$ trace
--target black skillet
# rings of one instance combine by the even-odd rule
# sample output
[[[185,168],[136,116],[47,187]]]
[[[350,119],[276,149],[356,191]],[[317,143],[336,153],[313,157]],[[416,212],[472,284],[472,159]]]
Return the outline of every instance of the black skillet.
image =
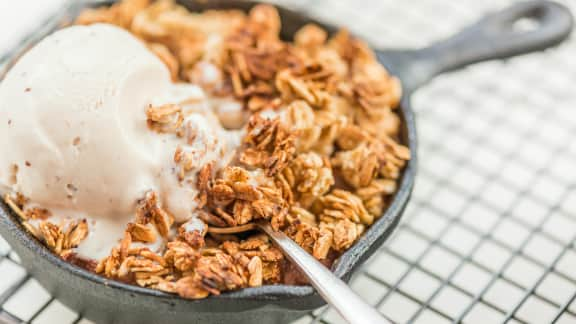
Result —
[[[0,233],[20,256],[23,264],[35,278],[57,298],[90,319],[104,323],[278,323],[292,320],[324,304],[322,300],[311,287],[279,285],[245,289],[201,300],[187,300],[157,291],[124,284],[108,280],[62,261],[24,231],[17,218],[5,204],[0,204]],[[414,154],[403,173],[398,191],[390,207],[385,213],[352,248],[339,258],[332,270],[345,281],[389,236],[397,224],[409,199],[413,185],[416,165],[416,128],[409,98],[412,92],[438,74],[481,61],[509,57],[520,54],[544,49],[562,42],[571,32],[573,20],[567,8],[553,2],[541,1],[537,2],[520,2],[507,9],[488,16],[450,38],[423,49],[387,51],[378,52],[378,56],[383,64],[403,81],[404,93],[398,112],[403,122],[402,140]],[[282,36],[288,40],[300,26],[315,21],[304,14],[278,7],[282,20]],[[234,8],[248,10],[255,2],[218,0],[206,1],[189,1],[179,1],[191,10]],[[71,18],[78,12],[78,5],[73,5],[59,15],[58,19],[45,24],[43,29],[28,39],[25,46],[32,44],[52,30],[64,20]],[[524,18],[530,19],[536,24],[535,28],[527,31],[517,30],[515,23]],[[21,48],[12,52],[12,60],[21,53]],[[319,23],[333,32],[335,27]]]

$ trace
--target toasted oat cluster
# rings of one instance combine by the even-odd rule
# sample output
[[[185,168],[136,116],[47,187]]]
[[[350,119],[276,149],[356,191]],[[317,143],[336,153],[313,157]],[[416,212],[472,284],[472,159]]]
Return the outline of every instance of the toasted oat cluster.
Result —
[[[299,284],[304,282],[264,234],[234,232],[255,221],[269,221],[274,229],[283,231],[316,258],[328,266],[345,251],[383,214],[396,190],[397,182],[410,153],[406,147],[398,143],[400,120],[395,110],[401,97],[401,87],[398,79],[389,75],[366,44],[342,30],[329,39],[326,31],[314,25],[303,26],[296,34],[292,43],[279,39],[281,23],[278,13],[272,6],[258,5],[248,13],[233,10],[192,13],[170,1],[126,0],[110,7],[86,10],[77,19],[78,24],[109,23],[123,27],[145,42],[170,70],[174,81],[198,84],[213,97],[233,96],[242,103],[249,117],[245,123],[242,144],[232,163],[217,171],[211,163],[203,166],[194,184],[198,189],[198,218],[183,224],[174,224],[174,217],[163,208],[155,192],[150,192],[139,202],[134,221],[128,225],[121,243],[104,260],[88,261],[76,257],[73,250],[89,233],[85,220],[62,224],[49,223],[50,212],[39,208],[25,209],[25,198],[18,196],[7,197],[7,201],[25,221],[36,220],[40,227],[27,227],[49,247],[65,259],[110,278],[177,294],[186,298],[202,298],[230,290],[278,283]],[[176,104],[147,109],[148,124],[151,130],[186,137],[196,136],[182,124],[182,111]],[[179,150],[173,155],[179,179],[184,179],[191,168],[189,152]],[[164,253],[157,253],[144,246],[132,244],[156,242],[158,234],[166,240]],[[210,230],[214,228],[230,228],[227,234]],[[202,220],[200,227],[193,223]]]

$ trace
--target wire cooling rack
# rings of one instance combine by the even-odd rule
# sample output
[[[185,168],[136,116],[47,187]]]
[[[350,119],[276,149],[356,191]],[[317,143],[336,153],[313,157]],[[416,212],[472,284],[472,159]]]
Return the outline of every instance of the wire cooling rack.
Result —
[[[396,322],[435,323],[576,323],[576,89],[576,39],[573,38],[558,48],[505,61],[484,63],[439,78],[415,94],[413,103],[416,111],[420,143],[420,164],[413,198],[396,233],[366,264],[352,281],[353,289]],[[325,20],[344,25],[381,48],[423,46],[439,38],[445,37],[488,12],[511,4],[510,0],[473,1],[429,0],[398,1],[394,0],[278,1],[306,11]],[[51,297],[18,263],[18,258],[0,238],[0,322],[65,323],[90,323]],[[301,319],[297,323],[344,323],[333,309],[324,307]],[[576,2],[565,0],[565,4],[576,10]]]

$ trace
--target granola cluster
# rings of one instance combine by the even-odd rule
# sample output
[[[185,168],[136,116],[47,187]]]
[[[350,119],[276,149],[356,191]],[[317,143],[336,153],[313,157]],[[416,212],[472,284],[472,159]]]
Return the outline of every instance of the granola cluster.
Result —
[[[18,213],[33,233],[57,254],[107,277],[181,295],[186,298],[202,298],[229,290],[279,283],[301,283],[280,251],[274,247],[265,235],[245,231],[255,222],[270,222],[274,229],[283,231],[302,247],[328,266],[342,253],[352,246],[367,228],[381,216],[395,193],[398,179],[411,152],[399,142],[400,119],[395,111],[401,96],[401,86],[398,79],[389,75],[366,44],[343,30],[331,37],[317,25],[306,25],[295,34],[293,43],[280,39],[281,22],[275,7],[259,4],[247,13],[233,10],[192,13],[170,1],[125,0],[110,7],[86,10],[77,19],[77,24],[110,23],[123,27],[145,42],[170,70],[174,81],[196,83],[213,97],[233,97],[242,104],[249,117],[245,124],[241,146],[229,165],[218,170],[211,162],[203,165],[193,184],[199,190],[197,218],[181,224],[164,208],[155,192],[149,192],[138,204],[134,221],[127,226],[123,239],[105,259],[83,263],[74,254],[74,249],[88,234],[88,225],[84,220],[56,224],[50,222],[50,212],[39,208],[25,208],[25,199],[20,196],[7,196],[6,200]],[[175,134],[185,138],[195,136],[186,126],[181,106],[165,105],[147,109],[148,125],[152,131]],[[178,178],[183,182],[196,159],[189,152],[179,149],[173,154]],[[166,242],[162,253],[152,251],[146,244],[156,242],[160,237]]]

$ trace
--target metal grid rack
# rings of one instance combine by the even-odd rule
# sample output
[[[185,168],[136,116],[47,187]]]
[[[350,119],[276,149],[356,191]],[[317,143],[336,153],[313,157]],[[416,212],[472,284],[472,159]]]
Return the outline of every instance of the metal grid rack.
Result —
[[[505,61],[484,63],[439,78],[415,94],[413,103],[416,110],[420,143],[420,165],[413,198],[396,233],[366,264],[352,281],[354,290],[396,322],[435,323],[453,322],[476,323],[576,323],[576,140],[576,92],[572,89],[576,81],[576,41],[574,37],[558,48]],[[277,2],[306,10],[323,19],[344,25],[381,48],[392,47],[421,46],[461,28],[491,10],[506,6],[512,0],[468,1],[433,0],[413,0],[409,2],[390,0],[286,0]],[[35,282],[18,263],[18,258],[0,237],[0,322],[63,323],[89,323],[54,299]],[[324,307],[301,319],[296,323],[344,323],[334,310]],[[565,4],[576,10],[576,2],[565,0]]]

